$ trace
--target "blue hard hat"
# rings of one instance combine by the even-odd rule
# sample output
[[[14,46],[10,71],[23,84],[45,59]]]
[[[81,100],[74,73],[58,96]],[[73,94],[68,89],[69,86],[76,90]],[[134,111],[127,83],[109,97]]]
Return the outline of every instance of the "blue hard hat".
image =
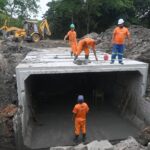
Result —
[[[84,100],[84,96],[83,95],[79,95],[77,100],[79,101],[77,102],[83,102]]]

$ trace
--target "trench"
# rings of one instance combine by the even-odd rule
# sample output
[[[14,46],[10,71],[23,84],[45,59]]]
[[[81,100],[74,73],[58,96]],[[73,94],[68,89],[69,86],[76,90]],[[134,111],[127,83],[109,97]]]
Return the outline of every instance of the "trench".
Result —
[[[138,132],[138,128],[126,117],[126,113],[129,116],[134,114],[138,111],[136,106],[141,94],[141,85],[140,87],[142,77],[140,73],[136,71],[131,72],[118,72],[84,73],[77,73],[55,74],[48,74],[30,75],[25,81],[25,89],[26,105],[25,120],[27,125],[26,128],[26,134],[23,139],[26,140],[27,146],[31,148],[44,148],[53,146],[66,145],[73,145],[74,127],[72,119],[72,110],[74,106],[77,102],[77,96],[80,94],[84,95],[85,101],[89,106],[90,110],[87,119],[87,141],[106,139],[111,141],[124,139],[130,136],[136,137]]]

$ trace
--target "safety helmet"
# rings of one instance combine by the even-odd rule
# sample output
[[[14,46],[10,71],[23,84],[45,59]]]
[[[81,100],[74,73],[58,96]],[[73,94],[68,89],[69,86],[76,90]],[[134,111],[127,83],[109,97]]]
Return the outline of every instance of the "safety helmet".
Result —
[[[70,28],[75,28],[75,25],[72,23],[70,26]]]
[[[77,101],[79,102],[83,102],[84,100],[84,96],[82,95],[78,95]]]
[[[119,19],[118,21],[118,25],[125,23],[124,22],[124,20],[123,19]]]

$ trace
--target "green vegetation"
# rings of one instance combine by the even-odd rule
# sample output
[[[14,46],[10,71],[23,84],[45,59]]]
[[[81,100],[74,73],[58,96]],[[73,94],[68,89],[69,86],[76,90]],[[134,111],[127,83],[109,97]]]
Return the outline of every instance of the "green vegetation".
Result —
[[[7,3],[5,9],[9,15],[13,17],[14,16],[18,16],[20,18],[30,17],[31,12],[33,14],[37,14],[38,10],[37,12],[37,8],[39,7],[37,4],[37,2],[40,0],[7,0]]]
[[[29,14],[37,14],[38,12],[38,7],[37,2],[40,0],[0,0],[0,27],[4,25],[5,20],[9,20],[8,21],[7,25],[10,26],[22,27],[22,21],[26,18],[30,18],[31,15]]]
[[[8,15],[1,13],[0,16],[0,27],[4,25],[5,20],[7,20],[7,26],[13,26],[18,27],[22,27],[22,21],[19,19],[12,18]]]
[[[52,36],[56,38],[61,38],[65,35],[68,30],[71,23],[75,24],[78,35],[78,37],[82,36],[87,33],[92,32],[96,32],[100,33],[111,26],[116,24],[118,19],[122,18],[126,21],[126,25],[134,24],[141,25],[146,27],[150,27],[150,0],[51,0],[47,5],[49,8],[45,15],[47,18],[51,26]],[[37,15],[38,11],[38,6],[37,2],[40,0],[0,0],[0,26],[4,25],[4,20],[7,19],[9,26],[13,26],[22,27],[22,21],[26,18],[30,18],[30,15],[33,14]],[[18,19],[12,19],[17,18]]]
[[[68,30],[69,26],[72,22],[76,25],[76,29],[78,33],[78,36],[82,36],[87,33],[92,32],[92,31],[99,32],[103,31],[109,27],[116,24],[119,18],[123,18],[126,22],[128,24],[136,24],[143,25],[149,27],[150,27],[150,0],[97,0],[53,0],[47,4],[49,8],[49,9],[45,15],[46,15],[51,25],[53,36],[56,37],[62,38]]]

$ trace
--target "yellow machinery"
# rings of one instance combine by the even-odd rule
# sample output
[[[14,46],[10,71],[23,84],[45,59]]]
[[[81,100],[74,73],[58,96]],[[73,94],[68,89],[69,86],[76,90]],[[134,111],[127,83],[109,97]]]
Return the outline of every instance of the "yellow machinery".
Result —
[[[15,27],[9,27],[5,24],[7,24],[7,20],[5,20],[4,27],[3,25],[0,29],[0,31],[3,31],[3,34],[4,38],[8,38],[5,36],[9,33],[13,32],[13,36],[15,37],[12,37],[16,39],[25,38],[26,37],[26,33],[24,29],[19,28]]]
[[[50,36],[51,34],[51,32],[49,28],[49,25],[46,19],[44,19],[40,24],[38,27],[38,23],[37,21],[33,21],[27,20],[24,22],[24,28],[26,32],[26,40],[32,41],[31,40],[34,42],[36,42],[40,41],[40,40],[45,38],[46,36]]]
[[[38,23],[37,21],[25,20],[24,23],[24,27],[23,29],[15,27],[9,27],[5,24],[7,24],[7,21],[5,21],[4,26],[0,28],[0,30],[1,30],[7,33],[13,32],[14,39],[24,39],[28,41],[39,42],[40,40],[45,38],[45,36],[50,36],[51,34],[51,32],[49,28],[49,25],[46,19],[44,19],[40,24],[38,27]]]

